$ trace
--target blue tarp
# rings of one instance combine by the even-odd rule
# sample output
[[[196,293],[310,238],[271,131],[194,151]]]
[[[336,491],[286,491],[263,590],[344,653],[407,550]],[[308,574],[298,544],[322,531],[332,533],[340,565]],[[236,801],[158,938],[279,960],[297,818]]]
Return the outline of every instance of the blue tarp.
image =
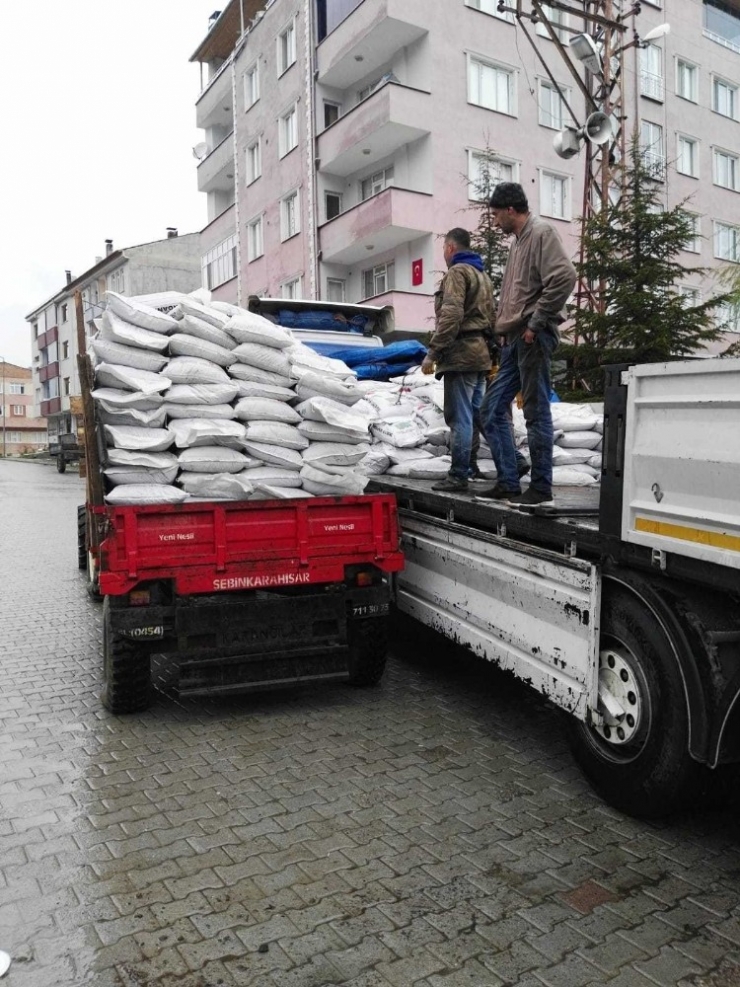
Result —
[[[358,379],[377,380],[387,380],[392,377],[398,376],[419,365],[426,354],[426,347],[414,339],[392,343],[383,347],[354,347],[312,342],[308,344],[316,351],[328,357],[341,360],[357,373]]]
[[[282,309],[277,312],[277,323],[287,328],[311,329],[362,333],[367,327],[368,317],[359,314],[349,318],[330,311],[295,311]]]

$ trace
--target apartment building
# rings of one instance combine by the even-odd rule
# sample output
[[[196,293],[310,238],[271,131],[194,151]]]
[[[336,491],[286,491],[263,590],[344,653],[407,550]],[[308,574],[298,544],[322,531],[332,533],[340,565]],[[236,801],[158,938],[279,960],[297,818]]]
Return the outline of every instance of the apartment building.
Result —
[[[0,451],[3,458],[44,450],[47,444],[46,420],[35,415],[33,404],[32,373],[30,368],[23,368],[0,359]]]
[[[189,292],[199,287],[201,282],[200,237],[198,233],[179,236],[176,228],[169,228],[165,239],[115,250],[112,240],[106,240],[104,254],[82,275],[75,277],[67,270],[63,287],[26,316],[32,339],[32,394],[35,411],[48,420],[48,441],[53,442],[57,436],[75,430],[75,422],[70,410],[70,398],[81,395],[77,359],[78,350],[74,295],[79,289],[82,299],[86,339],[95,332],[94,319],[103,313],[105,290],[112,290],[129,296],[169,290]]]
[[[196,117],[207,136],[198,170],[199,187],[209,195],[209,225],[203,232],[204,283],[223,299],[244,302],[249,293],[393,304],[398,329],[416,331],[431,327],[432,296],[442,267],[440,236],[451,226],[476,227],[480,210],[476,190],[482,165],[491,153],[496,178],[522,182],[534,211],[551,220],[575,255],[583,197],[583,155],[566,160],[556,154],[551,140],[571,120],[551,76],[580,117],[586,115],[577,84],[542,23],[526,23],[532,46],[510,11],[499,12],[497,0],[273,0],[266,3],[233,0],[214,21],[194,57],[207,69]],[[665,0],[665,6],[646,0],[634,24],[641,37],[667,21],[671,31],[650,44],[626,49],[623,87],[627,129],[636,129],[666,208],[681,203],[695,216],[695,234],[683,257],[686,266],[717,267],[740,260],[740,8],[723,0]],[[585,29],[574,2],[572,12],[548,9],[561,41]],[[713,278],[696,277],[682,286],[689,302],[715,291]],[[633,40],[631,17],[624,44]]]

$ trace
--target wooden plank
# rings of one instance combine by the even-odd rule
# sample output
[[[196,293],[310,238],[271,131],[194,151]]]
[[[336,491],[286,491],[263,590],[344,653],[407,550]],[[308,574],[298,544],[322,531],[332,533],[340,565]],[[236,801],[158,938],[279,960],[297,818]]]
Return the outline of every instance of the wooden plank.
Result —
[[[104,503],[102,476],[95,435],[95,415],[94,404],[91,393],[94,387],[94,376],[91,361],[86,352],[86,343],[82,296],[79,290],[74,292],[77,335],[78,367],[82,397],[82,406],[84,429],[84,441],[86,465],[87,495],[88,504],[101,507]]]

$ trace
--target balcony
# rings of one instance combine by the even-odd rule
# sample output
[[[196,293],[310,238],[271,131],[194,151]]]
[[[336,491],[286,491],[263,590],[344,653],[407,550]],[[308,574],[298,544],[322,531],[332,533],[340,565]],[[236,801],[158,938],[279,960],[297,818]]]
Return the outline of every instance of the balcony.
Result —
[[[430,133],[432,128],[432,103],[430,94],[395,83],[388,82],[322,133],[318,140],[318,152],[321,171],[340,176],[350,175],[387,157],[401,147]]]
[[[232,131],[223,138],[198,165],[198,190],[202,192],[225,191],[231,191],[234,187],[234,144]]]
[[[58,327],[54,326],[49,329],[44,333],[39,335],[36,340],[38,350],[40,351],[46,348],[50,345],[58,340]]]
[[[56,397],[46,400],[42,400],[40,404],[41,417],[46,418],[53,414],[57,414],[61,412],[61,397]]]
[[[389,188],[367,200],[358,204],[322,226],[320,230],[320,243],[323,262],[348,265],[392,249],[403,243],[431,233],[434,229],[433,197],[429,194],[396,188]]]
[[[346,89],[388,63],[395,53],[427,34],[428,0],[364,0],[337,28],[322,41],[317,50],[317,80],[320,84],[342,90]]]
[[[217,126],[232,130],[234,110],[232,103],[232,97],[231,62],[229,61],[222,65],[212,78],[207,83],[196,104],[196,127],[204,130]]]
[[[640,76],[640,89],[641,95],[658,102],[663,102],[664,98],[665,86],[663,76],[655,73],[642,70]]]
[[[39,379],[42,383],[54,378],[59,377],[59,363],[55,361],[39,368],[38,375],[39,373]]]

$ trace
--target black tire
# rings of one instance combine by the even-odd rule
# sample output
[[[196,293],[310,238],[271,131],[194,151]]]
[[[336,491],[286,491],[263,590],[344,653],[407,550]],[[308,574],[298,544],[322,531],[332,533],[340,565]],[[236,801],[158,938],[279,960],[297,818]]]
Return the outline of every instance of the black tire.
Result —
[[[81,571],[87,569],[88,562],[87,543],[87,524],[86,505],[78,505],[77,512],[77,534],[78,556],[78,567]]]
[[[58,473],[65,473],[66,469],[66,459],[61,453],[56,456],[56,468]]]
[[[134,643],[112,630],[109,600],[106,599],[104,607],[103,679],[102,700],[103,704],[108,711],[115,714],[128,714],[146,710],[151,705],[150,656]]]
[[[350,684],[360,687],[377,685],[381,680],[384,673],[387,661],[388,631],[388,617],[375,617],[362,620],[350,620],[348,624],[348,642],[349,646],[348,665]]]
[[[604,800],[625,813],[640,818],[655,818],[667,815],[683,806],[689,799],[699,778],[699,767],[689,756],[689,717],[679,668],[667,633],[652,610],[634,593],[606,580],[602,605],[599,679],[622,704],[627,713],[611,725],[591,726],[570,717],[568,728],[571,749],[584,774]]]

